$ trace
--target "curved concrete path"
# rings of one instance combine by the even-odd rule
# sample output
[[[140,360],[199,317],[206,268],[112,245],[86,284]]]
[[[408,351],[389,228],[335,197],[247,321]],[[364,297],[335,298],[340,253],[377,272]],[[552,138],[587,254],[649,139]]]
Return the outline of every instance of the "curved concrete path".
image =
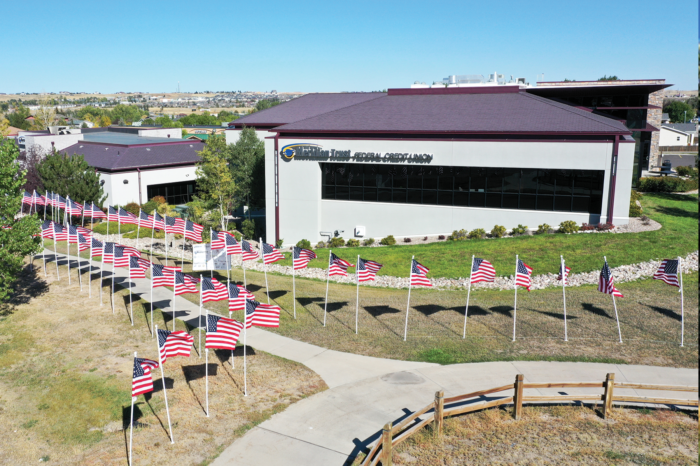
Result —
[[[602,382],[608,372],[615,372],[617,381],[659,384],[698,386],[698,370],[660,367],[588,363],[550,362],[497,362],[448,365],[402,361],[369,357],[329,350],[253,327],[248,334],[248,344],[257,349],[302,363],[317,373],[329,385],[329,390],[300,401],[254,428],[227,448],[212,464],[216,465],[257,466],[269,464],[284,464],[288,466],[339,465],[349,464],[355,456],[378,439],[381,427],[390,421],[395,423],[431,402],[436,391],[443,389],[447,397],[512,383],[517,374],[524,374],[526,382]],[[176,297],[176,317],[196,327],[199,307],[181,297]],[[526,390],[526,395],[567,394],[571,395],[601,393],[601,388],[549,389]],[[617,389],[616,394],[671,398],[684,398],[697,395],[682,392],[642,391]],[[154,304],[165,313],[171,312],[172,291],[157,287],[154,291]],[[131,291],[150,302],[150,279],[136,279]],[[127,268],[117,268],[114,282],[128,289]],[[92,270],[99,270],[100,262],[92,262]],[[72,257],[72,266],[77,265],[77,259]]]

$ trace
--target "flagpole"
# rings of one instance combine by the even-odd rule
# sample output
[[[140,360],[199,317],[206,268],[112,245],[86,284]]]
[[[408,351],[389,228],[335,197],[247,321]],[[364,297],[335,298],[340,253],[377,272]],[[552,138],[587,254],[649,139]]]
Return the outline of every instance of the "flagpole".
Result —
[[[471,285],[472,281],[473,269],[474,260],[475,256],[473,254],[471,263],[469,280],[468,287],[468,293],[467,300],[465,308],[465,317],[463,331],[463,339],[467,338],[466,337],[466,327],[467,323],[468,309],[470,297]]]
[[[115,314],[114,297],[114,292],[115,288],[114,281],[115,283],[116,267],[115,263],[116,253],[116,246],[113,245],[112,267],[111,288],[111,303],[113,312],[113,316]]]
[[[684,294],[683,289],[682,266],[682,260],[680,256],[678,258],[678,274],[680,281],[681,305],[681,347],[685,346],[684,345]]]
[[[36,190],[33,190],[30,207],[30,210],[29,215],[31,215],[31,210],[33,206],[35,209],[35,213],[37,213],[35,204],[36,200],[35,198],[36,192]],[[34,263],[35,255],[33,252],[31,256],[30,270],[33,271],[34,269]]]
[[[614,293],[611,293],[612,299],[613,301],[616,318],[618,330],[619,338],[619,342],[622,343],[621,331],[620,326],[618,313]],[[607,259],[605,255],[604,258],[606,265],[607,263]],[[612,270],[610,270],[611,278],[612,280]]]
[[[103,279],[104,259],[106,243],[106,242],[107,241],[103,242],[101,259],[100,264],[100,282],[99,286],[100,298],[100,306],[104,305],[103,304],[102,296],[103,294]]]
[[[151,332],[153,338],[155,334],[154,331],[153,305],[153,278],[154,280],[153,273],[153,264],[152,262],[150,267],[151,281],[151,300],[150,298],[151,310],[150,314],[151,316]]]
[[[82,278],[82,271],[81,273],[82,265],[82,260],[80,254],[80,239],[79,234],[80,233],[76,233],[76,248],[78,263],[78,267],[77,269],[79,277],[79,281],[81,292],[83,291]],[[77,232],[77,228],[76,231]]]
[[[152,225],[152,234],[150,248],[149,260],[152,262],[152,258],[154,246],[154,241],[155,221],[155,209],[154,209],[152,217],[153,218]]]
[[[91,263],[93,255],[93,239],[91,236],[90,241],[90,246],[88,262],[88,283],[89,295],[89,299],[91,299],[91,280],[92,276],[91,269]]]
[[[138,251],[139,247],[140,228],[141,214],[142,210],[140,208],[139,212],[139,216],[137,222],[137,229],[136,248]]]
[[[325,328],[326,324],[327,306],[328,300],[329,278],[330,269],[332,253],[332,250],[329,250],[329,256],[327,274],[327,282],[325,298],[324,311],[324,320],[323,325]],[[357,325],[356,327],[356,335],[357,333]]]
[[[202,276],[200,273],[200,304],[199,308],[198,329],[198,355],[201,360],[201,321],[202,311],[203,299],[202,295],[203,295],[201,287],[202,287]],[[207,320],[208,318],[208,309],[207,311]]]
[[[181,268],[184,273],[184,259],[186,243],[186,238],[187,237],[183,236],[183,241],[181,259]]]
[[[156,340],[157,347],[157,351],[159,356],[159,366],[160,364],[162,382],[164,394],[166,410],[169,427],[170,436],[171,444],[174,444],[174,438],[172,432],[171,422],[170,418],[168,402],[167,397],[167,391],[164,377],[162,357],[161,355],[159,342]],[[158,328],[155,325],[155,331],[157,332]]]
[[[357,284],[356,289],[356,334],[358,334],[358,330],[359,310],[359,271],[358,269],[360,257],[359,253],[357,257],[356,268],[356,280]],[[324,320],[324,324],[325,326],[325,322]]]
[[[175,294],[177,281],[176,278],[176,271],[173,271],[173,293],[172,306],[173,328],[173,333],[175,330],[175,320],[176,314],[175,310],[176,302],[176,292]]]
[[[123,243],[122,242],[121,229],[121,220],[119,210],[117,210],[117,218],[118,228],[119,244]]]
[[[64,210],[64,226],[67,230],[67,254],[66,252],[67,260],[68,274],[69,286],[71,283],[70,268],[70,256],[69,258],[70,250],[70,230],[68,226],[67,225],[67,221],[66,219],[67,215],[67,211]],[[67,198],[68,202],[70,202],[70,198]]]
[[[241,260],[242,258],[241,264],[243,272],[244,278],[244,287],[247,288],[246,272],[245,265],[245,261],[242,255],[241,256]]]
[[[211,262],[210,269],[210,278],[214,279],[213,278],[214,258],[212,244],[212,230],[210,227],[210,244],[209,242],[210,248],[210,258]],[[193,251],[192,259],[193,265],[194,263],[194,253]],[[206,253],[205,256],[206,258]]]
[[[45,273],[45,277],[47,277],[46,263],[45,252],[45,244],[43,230],[42,231],[42,252],[44,271]],[[47,211],[46,204],[46,199],[43,208],[43,221],[47,220],[46,219],[46,209]]]
[[[264,255],[265,257],[263,242],[262,243],[262,238],[258,238],[260,239],[260,245],[262,257],[264,273],[265,273],[266,291],[268,304],[270,304],[269,289],[269,287],[267,275],[267,266],[265,262]]]
[[[130,427],[129,450],[129,465],[131,466],[133,462],[132,448],[133,438],[133,419],[134,407],[134,403],[137,397],[131,396],[131,406]],[[134,358],[137,359],[137,352],[134,352]]]
[[[513,343],[516,339],[516,331],[517,309],[517,293],[518,289],[517,280],[518,256],[517,253],[516,256],[516,267],[514,279],[515,298],[514,302],[513,325]]]
[[[234,369],[235,368],[234,363],[234,351],[232,348],[231,353],[231,361],[232,369]],[[229,319],[232,319],[232,311],[229,310]],[[227,288],[228,290],[228,286],[227,284]]]
[[[130,304],[130,317],[132,326],[134,326],[133,311],[133,298],[132,293],[133,281],[131,277],[131,256],[129,256],[129,263],[130,261],[129,268],[129,282]]]
[[[562,286],[563,298],[564,321],[565,337],[564,341],[568,341],[567,313],[566,304],[566,294],[565,292],[567,275],[566,271],[565,260],[563,259],[563,255],[560,255],[561,261]]]
[[[246,305],[244,308],[244,350],[243,348],[244,356],[244,396],[247,396],[247,313],[247,300],[243,300],[246,301]]]
[[[168,240],[167,231],[165,230],[164,229],[165,247],[165,264],[166,268],[168,264]]]
[[[293,266],[292,264],[293,286],[293,314],[295,321],[296,319],[296,297],[295,280],[295,276],[294,255],[294,251],[292,254]]]
[[[57,279],[60,280],[60,276],[58,264],[57,245],[56,231],[55,222],[52,224],[53,234],[54,248],[55,262],[57,275]],[[53,211],[53,206],[52,209]]]
[[[409,285],[408,298],[406,315],[405,322],[405,326],[404,337],[403,341],[406,341],[407,337],[407,333],[408,319],[410,306],[411,284],[412,284],[411,279],[411,274],[413,267],[413,261],[415,257],[416,256],[412,256],[411,264],[411,268],[409,274]]]
[[[84,227],[85,211],[85,209],[86,201],[84,200],[82,208],[82,214],[81,227],[85,228]]]

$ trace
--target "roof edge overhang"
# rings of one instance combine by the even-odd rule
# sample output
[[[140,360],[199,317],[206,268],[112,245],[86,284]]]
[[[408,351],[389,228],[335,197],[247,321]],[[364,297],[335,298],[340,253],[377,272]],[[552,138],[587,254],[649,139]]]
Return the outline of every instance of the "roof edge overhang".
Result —
[[[396,88],[388,89],[387,94],[389,96],[422,95],[444,95],[467,94],[496,94],[517,93],[526,88],[515,85],[493,85],[495,86],[461,87],[427,88]]]
[[[485,135],[516,136],[544,135],[549,136],[600,136],[631,135],[634,130],[602,132],[564,132],[542,131],[513,132],[491,131],[446,131],[436,132],[414,131],[400,131],[346,130],[284,130],[280,128],[274,131],[283,138],[286,134],[326,134],[330,133],[337,134],[345,134],[349,135],[356,134],[374,134],[378,135],[387,134],[416,134],[430,136],[456,136],[460,135],[471,136]]]
[[[131,167],[109,168],[94,166],[94,168],[99,172],[107,173],[112,174],[118,173],[135,172],[139,171],[166,168],[174,168],[186,166],[194,166],[197,162],[185,162],[166,164],[145,165],[136,167]]]

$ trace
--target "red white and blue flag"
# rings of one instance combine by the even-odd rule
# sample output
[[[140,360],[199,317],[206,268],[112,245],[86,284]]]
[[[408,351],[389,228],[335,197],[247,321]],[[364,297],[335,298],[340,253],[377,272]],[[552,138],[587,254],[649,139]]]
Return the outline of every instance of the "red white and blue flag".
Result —
[[[90,240],[86,239],[83,235],[79,233],[78,236],[78,250],[80,251],[84,251],[90,249]]]
[[[93,235],[93,231],[86,228],[80,226],[76,226],[75,229],[87,239],[91,239]]]
[[[30,205],[30,206],[34,204],[34,200],[33,195],[28,192],[25,189],[22,199],[22,204],[26,205]]]
[[[242,254],[242,249],[240,244],[232,234],[224,232],[225,236],[225,247],[227,255],[233,255]]]
[[[141,266],[139,258],[134,256],[129,256],[129,279],[145,278],[145,269]]]
[[[119,222],[119,218],[118,211],[112,206],[108,206],[107,216],[109,222]]]
[[[160,230],[165,230],[165,223],[164,219],[161,215],[156,212],[151,217],[153,223],[148,227],[153,228]]]
[[[41,229],[41,237],[44,238],[53,238],[54,234],[53,222],[49,220],[45,220],[42,224]]]
[[[228,292],[225,285],[224,285],[215,278],[211,278],[203,277],[201,284],[202,302],[205,303],[207,302],[224,300],[228,299]]]
[[[533,269],[522,261],[523,260],[518,259],[517,261],[515,279],[515,285],[525,287],[529,292],[531,285],[531,276]]]
[[[106,219],[107,215],[98,207],[94,203],[90,202],[90,203],[85,205],[84,212],[85,217],[91,217],[95,219]]]
[[[410,284],[413,286],[423,286],[432,287],[431,281],[427,278],[428,268],[424,266],[414,259],[413,258],[410,279]]]
[[[373,261],[369,260],[365,260],[360,258],[357,265],[357,272],[358,278],[360,282],[367,281],[372,281],[376,279],[376,274],[383,266],[383,265]]]
[[[254,300],[246,300],[246,328],[251,328],[252,326],[267,327],[279,327],[279,322],[281,309],[279,306],[264,304],[258,302]]]
[[[223,249],[226,247],[225,240],[225,233],[213,230],[211,232],[211,249],[214,250]]]
[[[679,278],[679,263],[678,259],[664,259],[655,273],[652,279],[660,280],[669,285],[681,288],[680,287]]]
[[[66,199],[61,196],[57,194],[54,194],[54,206],[60,209],[65,209],[66,207]]]
[[[135,357],[134,360],[132,386],[132,397],[135,397],[139,395],[153,391],[152,373],[151,371],[159,366],[158,362],[148,359]]]
[[[176,218],[167,216],[165,216],[165,222],[164,227],[166,233],[179,234],[184,234],[183,227],[176,222]]]
[[[171,332],[163,329],[158,329],[157,332],[158,345],[161,361],[163,365],[168,358],[180,356],[189,357],[194,340],[193,336],[184,331]]]
[[[111,242],[104,242],[103,253],[103,257],[102,259],[103,263],[113,263],[114,261],[114,253],[115,243]]]
[[[133,214],[120,207],[119,209],[118,216],[118,221],[123,224],[138,224],[138,218]]]
[[[153,224],[153,217],[148,214],[140,210],[138,220],[138,225],[142,228],[152,228]]]
[[[207,317],[205,348],[210,348],[235,350],[237,341],[243,328],[243,324],[233,319],[210,314]]]
[[[299,247],[295,246],[293,249],[293,270],[299,270],[305,268],[311,260],[316,259],[317,255],[313,251]]]
[[[281,254],[279,250],[272,245],[264,242],[262,244],[263,259],[265,264],[271,264],[280,260],[284,260],[284,255]]]
[[[113,262],[115,267],[129,267],[129,258],[132,256],[126,252],[124,246],[118,245],[114,245],[114,258]]]
[[[473,263],[471,274],[471,283],[486,282],[494,282],[496,274],[495,270],[493,266],[490,262],[483,259],[478,258],[474,258]]]
[[[174,284],[174,291],[175,295],[179,295],[189,293],[197,293],[198,291],[194,283],[196,282],[194,278],[181,272],[174,272],[175,276]]]
[[[102,242],[92,237],[91,242],[92,252],[91,256],[94,257],[98,257],[102,256],[102,250],[104,246]]]
[[[249,260],[254,260],[259,257],[259,253],[252,246],[249,242],[243,240],[241,243],[242,256],[242,260],[246,261]]]
[[[614,278],[611,271],[606,260],[601,271],[599,279],[598,291],[606,294],[610,294],[616,297],[625,297],[614,287]]]
[[[184,234],[185,238],[194,241],[198,242],[202,242],[202,233],[203,229],[202,225],[197,224],[188,220],[185,221]]]
[[[152,285],[153,287],[168,286],[174,286],[174,272],[170,270],[164,266],[159,264],[151,264],[151,271]]]
[[[66,212],[67,212],[69,216],[80,216],[82,212],[83,208],[80,204],[73,201],[68,198],[66,202]]]
[[[236,311],[245,310],[246,306],[246,300],[253,300],[255,299],[254,295],[245,288],[241,286],[234,283],[228,283],[228,289],[229,311]]]
[[[67,229],[62,226],[61,224],[55,223],[53,225],[53,239],[56,241],[67,241],[68,239],[68,234]]]
[[[350,267],[354,267],[354,265],[347,261],[340,258],[333,253],[331,253],[329,257],[329,276],[347,276],[347,269]]]
[[[569,282],[568,279],[571,269],[570,267],[566,266],[565,265],[563,273],[562,271],[562,267],[560,264],[560,269],[559,273],[557,277],[557,280],[562,281],[560,280],[564,279],[564,285],[568,285]]]

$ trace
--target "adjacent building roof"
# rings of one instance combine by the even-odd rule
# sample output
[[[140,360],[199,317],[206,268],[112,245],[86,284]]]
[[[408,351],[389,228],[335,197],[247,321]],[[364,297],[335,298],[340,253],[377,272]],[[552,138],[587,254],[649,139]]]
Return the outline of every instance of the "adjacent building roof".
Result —
[[[205,143],[191,140],[172,140],[166,143],[129,145],[125,144],[114,144],[98,142],[82,141],[66,148],[63,152],[69,155],[83,155],[87,163],[101,171],[113,171],[130,170],[162,167],[176,165],[189,165],[198,162],[200,158],[196,152],[203,150]],[[150,138],[138,138],[141,140]]]
[[[694,133],[698,131],[698,126],[694,123],[664,123],[661,127],[669,128],[686,133]]]
[[[131,145],[164,143],[181,140],[177,139],[155,137],[139,136],[138,134],[107,131],[102,131],[98,132],[83,132],[84,136],[83,141],[94,142]]]
[[[525,92],[514,86],[494,88],[399,89],[390,91],[387,95],[275,128],[279,132],[388,133],[422,133],[445,134],[453,133],[506,134],[612,134],[630,134],[630,130],[621,122]]]
[[[386,96],[385,93],[375,92],[371,93],[316,93],[308,94],[282,103],[270,108],[244,116],[230,123],[234,127],[239,128],[243,126],[276,126],[294,122],[317,116],[329,112]]]

